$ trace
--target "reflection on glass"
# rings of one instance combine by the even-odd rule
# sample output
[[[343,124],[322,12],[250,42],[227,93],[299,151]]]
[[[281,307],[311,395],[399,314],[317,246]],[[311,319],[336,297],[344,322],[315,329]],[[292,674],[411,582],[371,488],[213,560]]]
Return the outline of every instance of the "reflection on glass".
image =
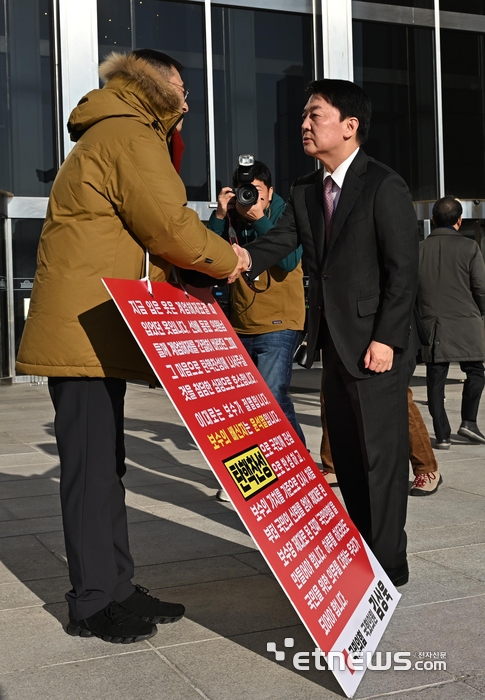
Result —
[[[112,51],[117,51],[126,53],[132,50],[132,28],[130,0],[98,0],[97,7],[98,33],[98,44],[99,62],[103,61]]]
[[[484,15],[485,13],[485,0],[440,0],[440,10],[445,11],[449,11],[463,13],[477,14]]]
[[[301,115],[305,100],[304,89],[312,78],[312,35],[311,16],[221,7],[214,6],[212,10],[216,143],[216,167],[218,188],[230,184],[239,153],[251,153],[268,165],[273,174],[276,191],[286,199],[292,180],[314,169],[314,161],[304,155],[301,142]]]
[[[37,249],[43,224],[43,220],[34,220],[21,219],[12,221],[12,237],[14,293],[15,349],[17,353],[25,322],[26,314],[31,294],[36,269]]]
[[[173,2],[166,0],[147,0],[132,2],[128,0],[98,0],[98,24],[99,56],[101,61],[112,50],[128,52],[135,48],[150,48],[166,53],[186,67],[182,76],[191,93],[188,99],[189,113],[184,122],[182,134],[186,146],[182,161],[181,176],[186,186],[188,201],[208,200],[208,178],[206,104],[207,100],[205,82],[203,5],[199,3]]]
[[[2,156],[0,160],[0,188],[11,191],[18,196],[48,196],[56,171],[56,155],[53,90],[52,31],[51,1],[47,0],[0,0],[0,11],[2,18],[0,25],[0,147]]]
[[[413,200],[428,200],[437,198],[435,130],[435,98],[433,64],[433,36],[432,29],[353,21],[355,82],[362,86],[372,100],[373,114],[369,139],[364,148],[367,154],[390,166],[402,176],[409,186]]]
[[[485,76],[484,61],[485,35],[451,30],[442,30],[441,36],[443,98],[443,120],[445,163],[445,179],[447,193],[459,197],[473,199],[483,199],[485,195],[484,151],[485,145],[484,122]]]
[[[434,7],[433,0],[361,0],[364,2],[371,2],[374,4],[382,4],[394,6],[402,6],[418,8],[427,9],[433,9]],[[450,0],[450,2],[454,2],[456,4],[457,0]],[[440,8],[443,1],[444,0],[440,0]]]
[[[5,247],[5,220],[0,217],[0,377],[4,377],[8,376],[8,343],[7,320],[7,291],[6,270]]]

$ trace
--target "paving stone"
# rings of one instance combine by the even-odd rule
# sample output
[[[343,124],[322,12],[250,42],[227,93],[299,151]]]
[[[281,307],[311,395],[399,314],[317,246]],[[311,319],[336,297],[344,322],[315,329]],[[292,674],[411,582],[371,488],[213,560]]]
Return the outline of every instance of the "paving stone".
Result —
[[[443,570],[443,575],[455,578],[457,573],[461,574],[465,573],[468,578],[474,577],[479,581],[485,583],[485,543],[483,544],[473,544],[456,547],[451,547],[446,550],[434,550],[420,553],[419,557],[440,565]]]
[[[164,589],[163,594],[165,599],[181,600],[187,609],[189,618],[218,635],[230,636],[286,626],[299,623],[299,619],[283,591],[273,577],[259,574],[225,580]]]
[[[5,537],[0,539],[0,559],[10,572],[20,581],[39,578],[50,578],[66,574],[66,565],[36,537],[31,535],[14,537]],[[0,582],[8,582],[12,579],[8,577],[5,581],[0,578]]]
[[[0,468],[13,466],[46,464],[51,463],[55,460],[44,453],[37,451],[33,451],[31,452],[24,452],[20,454],[4,454],[0,455]]]
[[[49,478],[37,478],[33,479],[25,478],[14,480],[9,480],[3,483],[0,492],[0,499],[5,500],[29,497],[33,497],[38,498],[47,495],[59,494],[59,482],[58,477],[56,480]]]
[[[7,481],[12,481],[28,479],[46,478],[46,477],[59,479],[60,473],[60,469],[59,465],[53,466],[52,462],[47,462],[40,465],[29,465],[5,466],[0,469],[0,483]],[[3,492],[3,486],[0,491]]]
[[[106,643],[101,640],[92,638],[84,639],[67,635],[58,620],[45,609],[37,606],[18,610],[0,611],[0,622],[3,640],[8,640],[8,644],[2,644],[2,653],[0,657],[0,686],[4,688],[7,675],[20,671],[26,671],[54,664],[76,661],[81,659],[104,655],[110,655],[120,653],[120,646]]]
[[[419,604],[415,606],[398,607],[391,620],[381,643],[382,647],[386,640],[391,640],[394,647],[414,653],[426,651],[441,651],[447,654],[447,672],[455,675],[466,674],[476,675],[483,672],[483,621],[485,617],[485,594],[429,604]]]
[[[219,556],[197,559],[136,567],[134,581],[149,588],[151,592],[157,589],[157,597],[166,598],[163,588],[179,587],[214,581],[229,580],[258,574],[257,570],[240,560],[241,555]]]
[[[38,596],[36,596],[30,588],[24,584],[19,582],[13,582],[0,584],[0,610],[4,611],[35,606],[42,606],[43,602]]]
[[[192,646],[182,646],[162,650],[164,655],[174,663],[212,700],[247,700],[253,698],[261,700],[328,700],[342,697],[338,684],[329,673],[320,684],[315,683],[228,639],[221,639]]]
[[[12,537],[20,535],[26,535],[30,534],[34,535],[40,533],[56,531],[62,531],[62,519],[60,515],[57,516],[44,517],[36,518],[28,518],[17,520],[10,520],[2,522],[0,530],[0,537]]]
[[[61,514],[61,510],[59,493],[50,495],[44,495],[40,498],[36,496],[32,496],[20,498],[11,498],[3,501],[3,505],[11,514],[13,518],[22,519],[41,518],[45,517],[58,516]]]

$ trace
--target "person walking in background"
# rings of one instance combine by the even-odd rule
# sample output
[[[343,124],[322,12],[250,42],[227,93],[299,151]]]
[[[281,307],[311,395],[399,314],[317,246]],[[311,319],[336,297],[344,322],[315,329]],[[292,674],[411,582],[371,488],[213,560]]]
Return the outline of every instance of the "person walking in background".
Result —
[[[420,243],[419,261],[418,311],[431,344],[422,346],[422,358],[426,365],[428,407],[433,420],[437,449],[449,449],[451,444],[451,429],[444,405],[445,384],[450,362],[458,362],[466,377],[463,388],[461,410],[461,424],[457,433],[477,443],[485,444],[485,437],[479,429],[477,423],[478,408],[485,383],[483,359],[485,361],[485,332],[483,316],[485,312],[485,263],[478,244],[458,233],[462,223],[462,207],[459,201],[450,195],[437,200],[433,208],[433,221],[436,227],[427,239]]]
[[[291,382],[293,359],[305,319],[305,308],[302,267],[301,263],[302,247],[298,246],[296,250],[260,274],[259,279],[250,286],[240,277],[230,288],[230,321],[246,350],[301,440],[305,445],[305,438],[296,416],[293,403],[288,393]],[[271,172],[263,162],[256,160],[252,166],[253,186],[257,189],[259,196],[256,203],[248,207],[237,201],[232,187],[223,187],[219,195],[217,209],[210,217],[207,227],[228,240],[228,226],[232,225],[240,245],[244,245],[268,233],[280,218],[285,208],[285,201],[273,190]],[[239,187],[237,168],[233,175],[233,187]]]
[[[432,449],[429,434],[419,409],[414,400],[411,388],[409,386],[408,391],[409,437],[409,458],[414,476],[409,495],[414,496],[425,496],[435,494],[443,480],[440,474],[437,462]],[[321,412],[322,434],[320,452],[322,463],[323,473],[329,486],[339,486],[335,473],[326,423],[325,407],[323,396],[321,396]]]

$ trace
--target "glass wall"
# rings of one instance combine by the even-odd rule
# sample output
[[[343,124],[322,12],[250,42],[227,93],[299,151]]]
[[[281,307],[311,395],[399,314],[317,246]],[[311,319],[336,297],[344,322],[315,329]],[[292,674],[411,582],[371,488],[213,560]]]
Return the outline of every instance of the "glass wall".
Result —
[[[434,5],[434,0],[361,0],[364,2],[371,2],[374,4],[383,4],[393,6],[402,6],[426,9],[433,9]],[[457,4],[457,0],[449,0],[449,2],[456,5]],[[466,0],[459,0],[461,2],[466,2]],[[440,6],[443,2],[443,0],[441,0]],[[473,3],[473,0],[469,1]],[[480,0],[476,1],[480,3]]]
[[[43,224],[43,220],[33,219],[13,219],[12,224],[13,277],[14,303],[15,340],[15,351],[17,352],[26,319],[35,275],[38,244]]]
[[[209,200],[208,184],[207,121],[207,97],[204,67],[204,7],[202,3],[174,2],[167,0],[98,0],[98,28],[99,56],[101,61],[111,51],[129,51],[133,48],[152,48],[168,54],[184,66],[183,77],[186,86],[190,89],[189,114],[185,120],[182,135],[186,146],[182,163],[181,176],[186,185],[188,201]]]
[[[5,235],[5,220],[0,217],[0,378],[8,375],[8,325],[7,302],[7,283],[6,260]]]
[[[0,0],[0,189],[11,191],[17,196],[47,196],[56,172],[56,161],[55,116],[53,86],[52,31],[52,10],[50,0]]]
[[[485,195],[485,104],[485,35],[451,30],[441,30],[444,153],[446,192],[458,197],[470,199],[483,199]]]
[[[440,0],[440,10],[463,13],[478,14],[485,15],[485,0]]]
[[[413,200],[437,199],[437,173],[435,119],[435,98],[433,44],[433,29],[358,21],[353,21],[354,81],[362,87],[372,100],[373,114],[369,140],[364,146],[366,153],[390,166],[402,176],[409,186]]]
[[[291,183],[296,177],[314,169],[314,161],[303,154],[301,139],[301,115],[305,100],[304,89],[312,78],[312,16],[213,6],[212,12],[216,145],[216,167],[218,188],[229,185],[240,153],[254,153],[256,158],[265,162],[273,173],[275,189],[282,197],[287,197]]]

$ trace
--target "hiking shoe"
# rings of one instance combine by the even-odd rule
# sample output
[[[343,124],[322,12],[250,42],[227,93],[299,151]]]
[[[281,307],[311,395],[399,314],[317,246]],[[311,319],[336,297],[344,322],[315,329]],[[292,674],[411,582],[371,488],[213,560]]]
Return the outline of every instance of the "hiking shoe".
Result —
[[[442,476],[441,476],[438,471],[416,475],[409,494],[411,496],[425,496],[430,495],[436,492],[443,481]]]
[[[174,622],[182,618],[185,612],[185,607],[181,604],[163,602],[156,598],[149,595],[148,589],[139,585],[135,585],[135,591],[126,599],[121,604],[131,613],[139,618],[143,621],[156,624],[162,624]]]
[[[145,640],[150,638],[156,634],[157,630],[155,625],[141,619],[121,604],[111,601],[107,606],[88,618],[78,620],[70,619],[65,631],[71,636],[90,637],[95,636],[107,642],[118,644],[127,644]]]
[[[325,480],[329,486],[334,487],[338,486],[338,481],[334,471],[333,472],[326,470],[322,470],[322,474]]]
[[[485,437],[479,430],[476,422],[468,421],[463,421],[460,427],[457,431],[458,435],[466,437],[474,441],[477,441],[485,444]]]

